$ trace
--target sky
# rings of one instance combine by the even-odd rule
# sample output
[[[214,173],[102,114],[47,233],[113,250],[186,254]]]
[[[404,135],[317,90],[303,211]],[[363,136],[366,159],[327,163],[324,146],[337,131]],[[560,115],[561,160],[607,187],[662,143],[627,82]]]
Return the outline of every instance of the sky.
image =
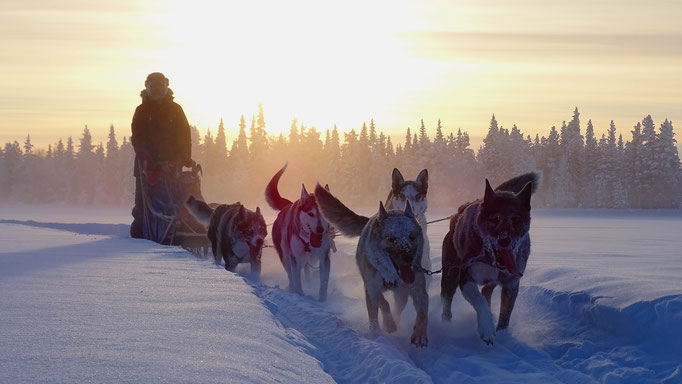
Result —
[[[417,130],[423,118],[431,137],[440,118],[445,132],[469,131],[475,150],[487,131],[492,114],[507,129],[516,124],[524,134],[546,136],[551,126],[570,120],[575,107],[579,108],[583,125],[591,118],[598,136],[605,133],[611,119],[627,141],[633,125],[650,113],[658,126],[666,117],[678,125],[682,118],[682,3],[677,1],[548,1],[544,0],[398,1],[166,1],[4,0],[0,6],[0,143],[24,139],[28,133],[39,148],[70,136],[77,140],[87,124],[96,142],[106,140],[110,124],[115,126],[119,139],[130,134],[130,122],[147,74],[158,70],[165,73],[191,124],[214,131],[223,117],[229,140],[234,139],[241,114],[249,121],[263,103],[267,130],[274,135],[288,132],[292,119],[323,131],[336,125],[345,132],[373,119],[377,128],[401,141],[407,127]]]

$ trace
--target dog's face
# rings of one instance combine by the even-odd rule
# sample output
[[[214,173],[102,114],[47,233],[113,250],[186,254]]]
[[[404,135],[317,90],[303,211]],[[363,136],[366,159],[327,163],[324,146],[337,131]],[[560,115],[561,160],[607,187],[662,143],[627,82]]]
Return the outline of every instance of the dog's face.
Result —
[[[486,178],[486,189],[477,220],[477,224],[486,247],[494,252],[496,268],[518,277],[522,276],[526,260],[519,260],[518,251],[523,239],[527,236],[530,226],[530,199],[532,191],[532,183],[530,182],[517,194],[501,191],[494,192]]]
[[[394,168],[392,175],[392,199],[391,204],[394,209],[404,210],[408,200],[417,217],[422,217],[426,214],[427,206],[428,174],[426,168],[420,172],[415,181],[405,181],[402,175],[398,169]]]
[[[249,210],[241,206],[238,214],[237,223],[237,231],[243,242],[248,246],[249,254],[252,259],[259,259],[265,238],[267,234],[267,228],[259,207],[257,207],[255,212]]]
[[[414,272],[412,268],[415,263],[419,264],[423,245],[423,241],[421,228],[416,219],[408,200],[404,211],[394,210],[387,212],[381,202],[377,224],[377,228],[380,234],[380,247],[387,252],[399,275],[407,284],[411,284],[414,280]]]
[[[329,224],[323,217],[318,207],[314,194],[309,194],[303,185],[302,189],[299,207],[298,218],[300,225],[300,236],[305,239],[309,239],[311,247],[318,248],[322,245],[323,236],[329,231]],[[324,187],[329,191],[328,185]]]

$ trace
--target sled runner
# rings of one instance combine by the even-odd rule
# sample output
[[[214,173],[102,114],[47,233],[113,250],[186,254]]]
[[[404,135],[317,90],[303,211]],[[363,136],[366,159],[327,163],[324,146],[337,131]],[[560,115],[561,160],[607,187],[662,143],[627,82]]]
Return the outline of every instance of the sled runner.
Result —
[[[183,170],[179,165],[164,163],[157,169],[146,169],[140,165],[141,173],[140,179],[143,201],[143,237],[158,243],[168,245],[179,245],[194,253],[205,254],[210,246],[205,229],[194,217],[187,212],[184,203],[190,195],[201,197],[200,183],[202,173],[201,166],[194,163],[190,170]]]

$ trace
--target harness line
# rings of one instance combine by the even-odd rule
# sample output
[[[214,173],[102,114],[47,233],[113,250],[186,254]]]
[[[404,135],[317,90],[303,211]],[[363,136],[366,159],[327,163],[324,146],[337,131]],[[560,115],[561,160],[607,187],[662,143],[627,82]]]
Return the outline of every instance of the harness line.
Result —
[[[443,218],[427,222],[426,224],[430,224],[434,223],[451,219],[454,215],[450,215],[450,216]]]

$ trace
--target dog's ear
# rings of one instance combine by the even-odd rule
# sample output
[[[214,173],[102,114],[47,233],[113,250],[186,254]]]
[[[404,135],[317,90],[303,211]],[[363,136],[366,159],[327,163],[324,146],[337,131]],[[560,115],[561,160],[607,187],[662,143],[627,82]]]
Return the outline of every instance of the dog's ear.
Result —
[[[485,205],[490,202],[494,195],[494,191],[491,187],[489,182],[487,178],[485,180],[486,185],[485,190],[483,203],[481,204]]]
[[[418,175],[416,179],[416,182],[420,185],[420,189],[422,193],[426,194],[426,193],[428,189],[428,173],[427,169],[423,169]]]
[[[382,202],[380,200],[379,215],[379,220],[384,220],[388,215],[387,211],[386,211]]]
[[[328,184],[325,184],[324,189],[328,192],[330,192],[330,189]]]
[[[302,184],[301,196],[300,200],[301,198],[302,201],[306,199],[309,195],[306,189],[304,184]]]
[[[414,213],[411,206],[409,199],[407,200],[406,201],[406,205],[404,213],[407,217],[414,218],[415,218]]]
[[[530,209],[530,201],[532,193],[533,187],[533,182],[531,181],[530,180],[516,196],[529,211]]]
[[[398,192],[401,186],[404,182],[404,179],[402,175],[398,169],[396,168],[395,167],[392,173],[392,189],[394,192]]]
[[[255,214],[256,213],[257,215],[261,215],[261,212],[259,206],[257,206]]]
[[[240,218],[244,218],[245,214],[245,209],[243,205],[241,205],[239,206],[238,217]]]

